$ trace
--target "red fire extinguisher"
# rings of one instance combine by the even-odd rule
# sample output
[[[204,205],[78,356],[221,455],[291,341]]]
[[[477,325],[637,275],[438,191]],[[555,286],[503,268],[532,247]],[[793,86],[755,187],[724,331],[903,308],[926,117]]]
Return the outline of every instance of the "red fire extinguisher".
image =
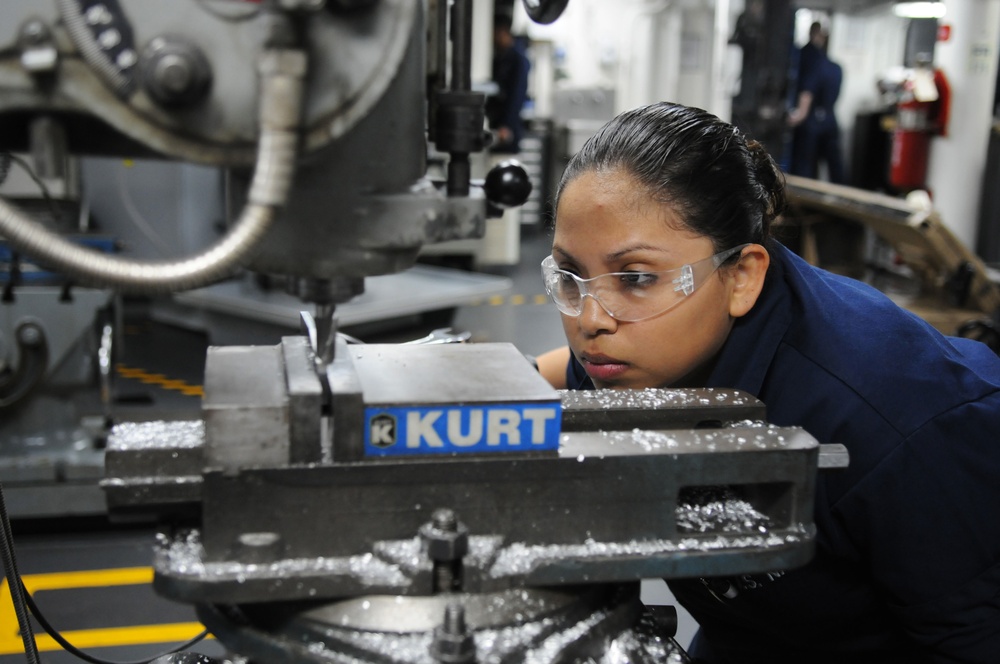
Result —
[[[903,97],[897,104],[896,126],[893,132],[889,180],[891,186],[902,191],[925,189],[931,137],[935,135],[944,135],[946,131],[950,98],[950,88],[946,78],[941,70],[934,70],[933,75],[925,80],[912,79],[905,84]],[[915,76],[932,74],[918,71]]]

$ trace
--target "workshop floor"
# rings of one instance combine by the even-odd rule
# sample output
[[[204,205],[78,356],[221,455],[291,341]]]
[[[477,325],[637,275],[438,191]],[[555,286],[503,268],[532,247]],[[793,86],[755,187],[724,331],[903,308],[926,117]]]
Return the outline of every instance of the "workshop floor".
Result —
[[[17,558],[24,583],[50,623],[75,644],[95,656],[120,662],[150,658],[201,631],[192,609],[155,596],[151,586],[151,547],[155,530],[154,526],[110,524],[102,518],[58,518],[15,521],[14,532]],[[119,421],[198,418],[206,338],[204,334],[152,321],[143,307],[128,306],[124,329],[124,350],[117,368],[115,416]],[[522,260],[517,267],[486,270],[512,279],[512,293],[458,308],[450,324],[458,331],[470,331],[474,342],[511,342],[523,352],[534,355],[565,343],[557,311],[544,299],[538,265],[549,249],[551,239],[543,231],[529,231],[522,240]],[[0,588],[0,664],[25,661],[6,582]],[[383,331],[362,340],[372,342],[392,342],[420,338],[442,321],[433,317],[406,327]],[[47,664],[61,664],[77,660],[58,646],[34,624],[42,659]],[[657,604],[671,600],[663,583],[646,582],[643,597]],[[224,651],[212,640],[199,643],[192,651],[218,657]],[[689,617],[682,614],[679,641],[686,645],[695,627]]]

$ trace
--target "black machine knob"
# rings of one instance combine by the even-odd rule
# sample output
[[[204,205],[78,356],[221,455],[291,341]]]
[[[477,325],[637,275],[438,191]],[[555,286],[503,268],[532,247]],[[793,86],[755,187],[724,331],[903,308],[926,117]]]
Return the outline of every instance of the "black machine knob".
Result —
[[[568,4],[568,0],[522,0],[522,3],[529,16],[534,22],[542,24],[549,24],[555,21],[562,13]]]
[[[508,209],[522,205],[527,199],[532,190],[532,185],[528,174],[518,161],[513,159],[509,159],[501,162],[492,168],[486,176],[483,187],[488,201],[491,205],[501,209]]]

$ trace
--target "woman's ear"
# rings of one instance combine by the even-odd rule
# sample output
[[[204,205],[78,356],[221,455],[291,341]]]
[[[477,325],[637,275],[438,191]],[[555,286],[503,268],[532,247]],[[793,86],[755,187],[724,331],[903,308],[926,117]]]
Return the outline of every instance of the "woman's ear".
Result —
[[[731,268],[730,315],[735,318],[744,316],[753,308],[762,290],[770,259],[769,252],[760,244],[750,244],[743,251],[737,264]]]

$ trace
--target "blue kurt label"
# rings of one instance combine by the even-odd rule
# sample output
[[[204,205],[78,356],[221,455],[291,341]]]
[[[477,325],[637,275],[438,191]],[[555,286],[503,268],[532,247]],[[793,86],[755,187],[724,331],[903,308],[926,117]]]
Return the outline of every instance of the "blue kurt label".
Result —
[[[512,404],[475,406],[366,408],[365,451],[366,456],[380,456],[502,452],[520,452],[558,449],[561,417],[559,404]]]

